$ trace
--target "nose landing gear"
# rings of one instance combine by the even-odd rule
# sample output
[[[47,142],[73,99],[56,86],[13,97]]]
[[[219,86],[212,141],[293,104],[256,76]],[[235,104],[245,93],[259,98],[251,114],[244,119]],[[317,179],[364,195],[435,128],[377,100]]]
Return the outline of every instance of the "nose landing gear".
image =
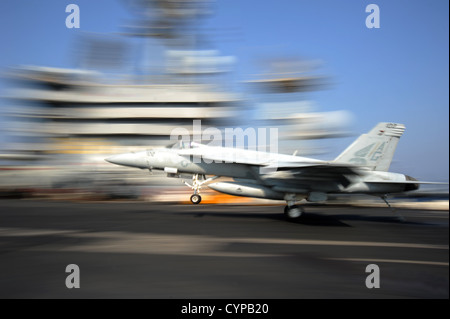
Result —
[[[199,194],[194,194],[192,195],[191,195],[190,199],[193,204],[198,204],[200,203],[202,198],[201,197]]]
[[[203,184],[204,184],[217,178],[219,176],[215,176],[207,179],[205,175],[195,174],[194,174],[192,178],[192,184],[186,183],[188,182],[183,181],[183,183],[192,189],[193,189],[194,193],[195,194],[191,195],[190,199],[193,204],[198,204],[201,202],[202,198],[200,195],[200,190]],[[200,180],[199,178],[200,177],[204,180]]]

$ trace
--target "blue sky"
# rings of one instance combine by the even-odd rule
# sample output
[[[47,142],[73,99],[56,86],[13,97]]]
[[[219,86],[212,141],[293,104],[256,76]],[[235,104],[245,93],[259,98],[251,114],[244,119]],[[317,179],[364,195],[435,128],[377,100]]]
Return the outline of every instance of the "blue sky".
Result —
[[[211,39],[212,48],[220,50],[222,54],[236,56],[235,70],[230,78],[236,81],[252,79],[255,74],[261,73],[258,62],[263,58],[278,56],[294,56],[323,61],[320,73],[330,76],[333,84],[326,90],[306,94],[308,98],[315,101],[319,111],[349,110],[355,117],[353,131],[358,134],[368,131],[378,122],[384,121],[404,123],[407,129],[398,147],[392,169],[423,179],[448,180],[449,148],[449,2],[440,0],[431,1],[419,0],[376,0],[370,1],[348,0],[264,0],[218,0],[212,5],[216,13],[202,21],[201,26],[215,30]],[[122,31],[120,26],[132,18],[121,1],[105,0],[71,0],[18,0],[0,2],[0,68],[17,65],[26,64],[60,67],[74,67],[73,54],[77,37],[84,31],[102,33]],[[69,3],[79,4],[81,14],[81,29],[67,29],[65,25],[66,14],[65,9]],[[377,4],[380,9],[381,29],[369,29],[364,25],[367,14],[364,7],[371,3]],[[353,137],[337,141],[331,157],[352,141]],[[6,85],[2,81],[0,90]]]

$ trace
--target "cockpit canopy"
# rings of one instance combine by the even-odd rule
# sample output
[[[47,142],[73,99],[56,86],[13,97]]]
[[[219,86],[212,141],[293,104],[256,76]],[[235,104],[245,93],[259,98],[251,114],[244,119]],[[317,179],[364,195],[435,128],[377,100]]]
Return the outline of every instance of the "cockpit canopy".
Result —
[[[168,149],[184,149],[188,148],[189,144],[181,140],[175,143],[170,144],[165,147]]]
[[[193,142],[185,142],[181,140],[171,144],[165,147],[168,149],[185,149],[196,148],[201,146],[201,144]]]

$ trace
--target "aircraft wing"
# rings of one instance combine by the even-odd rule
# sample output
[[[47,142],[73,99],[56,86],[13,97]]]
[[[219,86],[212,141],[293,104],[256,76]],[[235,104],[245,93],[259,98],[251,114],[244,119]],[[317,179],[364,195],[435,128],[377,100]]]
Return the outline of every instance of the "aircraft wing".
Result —
[[[238,156],[234,153],[222,151],[219,150],[215,152],[213,150],[202,148],[195,148],[191,149],[185,149],[178,151],[178,155],[188,157],[192,156],[200,158],[206,161],[212,162],[235,163],[252,165],[259,166],[264,166],[269,164],[268,159],[260,157],[252,156]]]
[[[346,166],[333,163],[329,163],[312,165],[299,167],[291,164],[285,166],[281,162],[278,170],[272,173],[265,175],[263,179],[266,185],[271,185],[280,187],[284,189],[295,188],[308,189],[315,185],[327,185],[334,189],[339,185],[348,186],[350,183],[349,176],[355,175],[359,175],[359,167]]]
[[[206,147],[184,149],[177,151],[178,155],[188,157],[192,156],[197,157],[209,162],[230,163],[243,164],[257,166],[276,167],[280,167],[279,164],[286,166],[300,167],[317,165],[325,162],[321,161],[307,159],[304,161],[300,160],[293,162],[282,162],[277,159],[278,154],[267,153],[249,150],[224,148],[218,147]]]
[[[299,165],[295,162],[280,162],[276,164],[279,171],[288,171],[294,174],[300,175],[309,174],[324,174],[328,175],[330,174],[335,175],[337,174],[341,175],[342,174],[357,175],[360,170],[364,169],[364,166],[359,166],[348,164],[342,164],[331,162],[321,161],[316,163],[304,163],[310,165]]]
[[[294,192],[299,192],[317,187],[324,187],[331,190],[338,190],[340,185],[347,187],[352,182],[348,179],[352,175],[358,175],[367,168],[362,166],[317,160],[307,158],[287,156],[276,154],[256,152],[255,151],[230,149],[217,147],[200,147],[196,148],[184,149],[178,151],[179,155],[188,157],[195,156],[201,157],[204,160],[226,163],[234,163],[252,166],[259,167],[259,179],[264,185],[277,188],[279,191]]]
[[[363,166],[324,161],[298,157],[298,159],[294,160],[288,159],[288,160],[278,157],[278,154],[264,153],[246,150],[229,150],[225,148],[203,147],[198,148],[184,149],[177,151],[179,155],[187,157],[195,156],[211,162],[234,163],[260,167],[265,168],[267,172],[273,172],[277,171],[281,174],[289,174],[294,178],[298,177],[315,176],[319,176],[333,178],[344,175],[354,175],[364,168]]]

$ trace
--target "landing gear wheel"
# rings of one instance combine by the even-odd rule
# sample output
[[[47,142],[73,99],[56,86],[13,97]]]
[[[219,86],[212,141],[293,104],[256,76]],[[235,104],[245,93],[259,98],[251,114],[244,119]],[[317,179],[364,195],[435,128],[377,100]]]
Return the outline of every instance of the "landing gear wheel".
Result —
[[[201,196],[197,194],[193,194],[190,198],[191,202],[194,204],[198,204],[200,203],[202,198],[201,197]]]
[[[290,220],[296,220],[301,217],[301,216],[303,213],[304,212],[302,207],[297,205],[294,205],[290,206],[286,206],[284,209],[285,216]]]

